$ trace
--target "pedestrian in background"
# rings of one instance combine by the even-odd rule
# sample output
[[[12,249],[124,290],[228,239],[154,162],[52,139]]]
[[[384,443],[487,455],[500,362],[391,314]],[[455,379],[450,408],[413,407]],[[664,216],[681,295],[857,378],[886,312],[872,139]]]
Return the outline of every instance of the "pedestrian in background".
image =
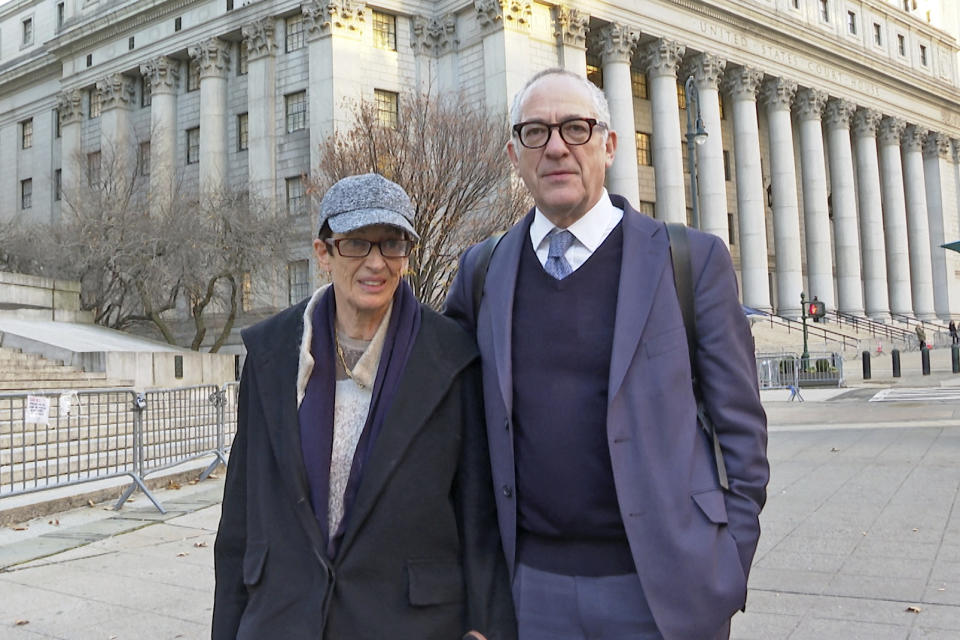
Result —
[[[915,329],[915,332],[918,339],[919,345],[919,349],[922,350],[926,347],[926,337],[925,332],[921,325],[918,324]]]
[[[378,175],[368,174],[341,179],[325,194],[319,209],[319,237],[312,242],[317,260],[333,282],[295,306],[242,332],[248,353],[240,385],[237,434],[231,450],[220,524],[215,547],[216,585],[212,636],[214,640],[383,639],[454,640],[473,628],[491,640],[516,638],[509,584],[496,522],[486,437],[483,426],[477,349],[468,335],[453,322],[420,305],[402,278],[418,236],[413,227],[414,208],[402,188]]]

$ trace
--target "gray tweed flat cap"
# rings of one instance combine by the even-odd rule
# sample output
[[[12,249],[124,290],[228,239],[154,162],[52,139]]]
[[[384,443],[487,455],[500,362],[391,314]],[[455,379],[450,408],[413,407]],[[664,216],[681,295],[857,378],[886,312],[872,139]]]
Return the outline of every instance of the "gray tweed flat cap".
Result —
[[[325,194],[320,204],[318,228],[322,228],[324,223],[328,223],[333,233],[345,233],[367,226],[382,224],[397,227],[408,233],[413,239],[420,240],[412,225],[415,212],[409,197],[400,186],[378,174],[369,173],[344,178],[335,183]]]

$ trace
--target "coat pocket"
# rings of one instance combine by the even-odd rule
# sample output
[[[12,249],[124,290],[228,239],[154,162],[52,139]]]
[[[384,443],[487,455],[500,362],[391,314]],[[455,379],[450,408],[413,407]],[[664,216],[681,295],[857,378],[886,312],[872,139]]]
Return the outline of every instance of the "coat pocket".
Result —
[[[409,603],[414,606],[424,606],[454,603],[464,601],[464,589],[462,568],[459,563],[453,561],[431,560],[408,560],[407,567],[409,586]]]
[[[722,489],[713,489],[690,494],[693,500],[708,519],[713,523],[719,525],[728,523],[728,518]]]
[[[248,588],[257,585],[261,579],[268,551],[267,545],[263,543],[254,543],[247,545],[244,556],[243,563],[243,582]]]

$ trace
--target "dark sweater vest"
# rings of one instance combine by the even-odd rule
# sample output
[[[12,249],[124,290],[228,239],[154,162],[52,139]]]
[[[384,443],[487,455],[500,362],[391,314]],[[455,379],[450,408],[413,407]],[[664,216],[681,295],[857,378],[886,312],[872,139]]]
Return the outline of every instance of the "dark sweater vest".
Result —
[[[529,241],[523,243],[514,304],[512,353],[519,540],[519,561],[535,568],[566,575],[597,576],[636,572],[619,510],[607,440],[606,423],[609,372],[622,251],[622,225],[617,225],[591,257],[569,276],[559,282],[544,271]]]

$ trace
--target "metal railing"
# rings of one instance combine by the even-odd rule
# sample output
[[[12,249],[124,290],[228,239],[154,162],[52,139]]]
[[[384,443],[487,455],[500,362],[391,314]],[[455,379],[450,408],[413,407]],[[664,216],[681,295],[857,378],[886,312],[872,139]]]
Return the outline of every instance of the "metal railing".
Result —
[[[145,484],[147,475],[202,457],[213,456],[213,460],[199,478],[204,479],[221,463],[226,463],[226,454],[235,436],[238,383],[232,382],[219,387],[211,385],[155,390],[139,393],[132,389],[105,389],[0,393],[0,498],[98,480],[127,476],[132,480],[114,507],[118,510],[138,487],[162,514],[166,511]]]
[[[761,353],[756,355],[756,360],[759,388],[764,389],[781,389],[817,386],[843,386],[844,379],[842,354],[833,352],[810,352],[806,359],[795,353]]]

